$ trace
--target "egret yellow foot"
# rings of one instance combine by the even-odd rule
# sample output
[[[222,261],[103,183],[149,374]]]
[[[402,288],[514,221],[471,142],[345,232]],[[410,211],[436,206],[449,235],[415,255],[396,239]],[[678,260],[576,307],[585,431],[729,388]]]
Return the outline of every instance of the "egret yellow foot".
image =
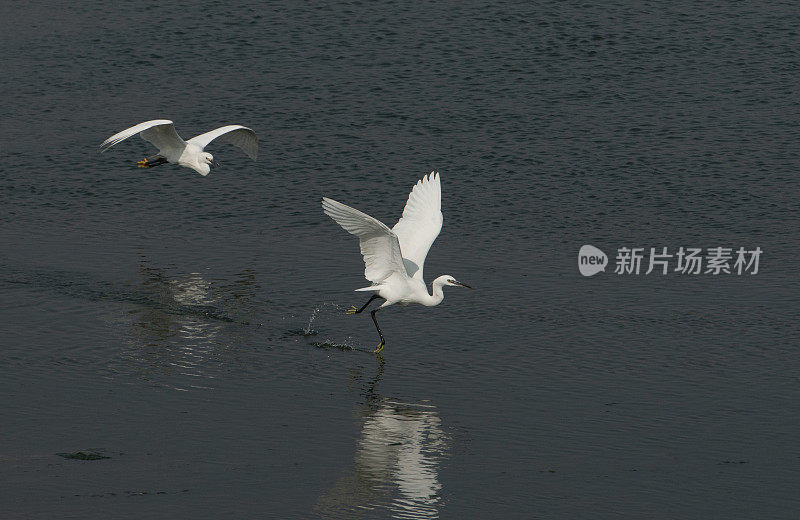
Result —
[[[145,168],[149,167],[148,165],[148,161],[146,158],[139,161],[137,162],[137,166],[141,168]]]
[[[346,310],[346,314],[354,314],[358,312],[358,310],[355,306],[351,306],[351,308]]]
[[[374,352],[374,353],[378,354],[383,350],[385,345],[385,341],[381,341]]]

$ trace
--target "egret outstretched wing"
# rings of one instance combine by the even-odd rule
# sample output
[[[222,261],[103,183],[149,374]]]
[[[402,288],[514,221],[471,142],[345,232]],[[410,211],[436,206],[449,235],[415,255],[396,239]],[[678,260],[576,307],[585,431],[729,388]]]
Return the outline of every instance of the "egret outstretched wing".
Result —
[[[349,206],[328,198],[323,198],[322,203],[324,212],[348,232],[358,237],[360,241],[360,247],[365,263],[365,277],[374,283],[379,283],[395,272],[406,274],[397,235],[384,224],[372,217]]]
[[[141,137],[155,146],[161,151],[172,149],[182,149],[186,144],[180,136],[176,132],[172,121],[168,120],[151,120],[136,125],[120,132],[108,138],[101,144],[102,152],[124,140],[139,133]]]
[[[247,127],[240,125],[227,125],[205,133],[192,138],[188,142],[198,145],[201,149],[206,147],[212,141],[218,138],[242,149],[252,160],[257,160],[258,140],[257,136],[253,130]]]
[[[422,178],[414,187],[408,197],[402,216],[392,230],[397,235],[406,270],[408,275],[424,282],[423,275],[424,262],[429,250],[442,228],[443,218],[441,211],[441,190],[438,172],[432,172],[427,176]]]

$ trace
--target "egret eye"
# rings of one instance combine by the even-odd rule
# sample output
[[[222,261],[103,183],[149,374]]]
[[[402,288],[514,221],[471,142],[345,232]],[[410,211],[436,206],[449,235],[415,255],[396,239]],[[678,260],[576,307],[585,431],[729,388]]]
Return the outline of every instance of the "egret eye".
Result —
[[[448,282],[451,283],[456,283],[454,279],[449,279]]]

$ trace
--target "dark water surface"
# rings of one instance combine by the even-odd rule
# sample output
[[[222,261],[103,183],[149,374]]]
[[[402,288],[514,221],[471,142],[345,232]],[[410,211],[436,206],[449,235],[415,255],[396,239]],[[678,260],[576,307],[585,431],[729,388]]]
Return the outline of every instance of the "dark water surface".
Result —
[[[800,383],[797,258],[798,250],[799,13],[794,3],[440,3],[352,2],[335,4],[207,2],[200,9],[173,2],[123,2],[110,7],[80,0],[58,8],[47,2],[8,3],[3,7],[0,146],[0,305],[3,327],[0,354],[0,517],[21,518],[796,518],[800,510]],[[357,242],[322,214],[319,200],[326,194],[393,225],[415,180],[435,168],[442,177],[444,227],[427,260],[427,279],[447,272],[478,290],[449,288],[442,306],[393,308],[380,317],[388,342],[382,361],[369,352],[379,340],[368,315],[345,316],[346,307],[366,301]],[[764,251],[758,275],[615,275],[613,269],[588,279],[577,273],[577,251],[592,243],[613,257],[619,247],[759,247]],[[174,165],[138,170],[134,162],[154,152],[146,142],[132,138],[100,157],[96,145],[120,129],[153,118],[172,118],[185,138],[231,122],[249,125],[261,136],[258,162],[222,143],[209,148],[223,165],[204,178]],[[80,451],[111,457],[87,462],[55,455]]]

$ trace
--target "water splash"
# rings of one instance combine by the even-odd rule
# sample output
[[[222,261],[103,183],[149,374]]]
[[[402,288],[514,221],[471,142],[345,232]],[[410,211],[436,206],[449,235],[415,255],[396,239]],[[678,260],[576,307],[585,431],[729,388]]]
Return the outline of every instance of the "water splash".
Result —
[[[313,335],[317,335],[318,331],[314,330],[312,326],[315,320],[320,314],[324,307],[331,307],[335,310],[342,310],[343,308],[339,305],[335,303],[331,302],[323,302],[314,308],[307,324],[302,330],[302,334],[308,336]]]
[[[320,310],[320,307],[316,307],[312,313],[306,326],[303,330],[303,334],[308,336],[309,335],[315,335],[318,333],[312,329],[312,325]]]

